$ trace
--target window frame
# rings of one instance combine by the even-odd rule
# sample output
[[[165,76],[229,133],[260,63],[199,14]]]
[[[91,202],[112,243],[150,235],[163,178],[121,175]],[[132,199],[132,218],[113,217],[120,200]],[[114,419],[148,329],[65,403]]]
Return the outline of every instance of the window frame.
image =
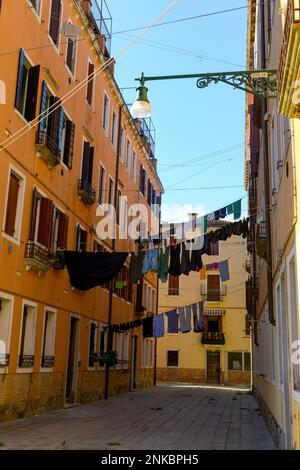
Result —
[[[74,38],[74,41],[71,37],[67,37],[65,55],[66,59],[65,61],[65,65],[72,78],[75,79],[76,75],[77,63],[78,43],[77,37]],[[73,53],[73,70],[70,68],[67,62],[68,54],[69,40],[70,38],[73,43],[75,50]],[[74,25],[69,17],[68,23],[72,25]]]
[[[12,329],[14,310],[14,296],[9,295],[1,291],[0,292],[0,301],[4,301],[9,302],[9,314],[8,312],[9,318],[8,325],[7,329],[6,346],[4,354],[10,354],[11,345],[12,337]],[[7,367],[8,366],[4,367],[0,367],[0,374],[2,373],[6,373]],[[1,311],[0,314],[1,316]]]
[[[56,335],[57,315],[57,309],[50,306],[45,306],[44,309],[43,325],[42,330],[42,334],[41,338],[42,338],[41,344],[40,357],[42,361],[44,346],[44,342],[45,338],[44,337],[45,333],[45,329],[46,323],[45,325],[46,317],[46,312],[50,312],[50,313],[54,314],[54,330],[53,339],[52,350],[53,354],[50,354],[55,357],[55,351]],[[42,363],[40,361],[40,372],[48,372],[53,370],[53,366],[51,367],[42,367]]]
[[[93,80],[88,82],[87,81],[85,92],[85,100],[88,105],[93,112],[94,108],[94,104],[95,88],[95,66],[93,61],[88,56],[87,65],[87,71],[86,78],[88,81],[88,78],[91,73],[89,75],[89,69],[91,64],[93,67]],[[92,86],[91,99],[91,102],[89,102],[88,97],[89,86]]]
[[[109,129],[110,108],[110,100],[108,94],[104,90],[103,99],[102,119],[102,127],[105,133],[108,135]]]
[[[116,149],[117,143],[117,135],[118,119],[117,114],[113,108],[112,114],[111,131],[111,142],[114,148]]]
[[[168,349],[166,352],[166,367],[169,368],[179,368],[179,349]],[[169,365],[169,352],[176,352],[177,354],[177,365]]]
[[[48,37],[55,50],[59,55],[60,51],[60,47],[61,29],[63,17],[63,8],[64,6],[62,1],[60,0],[60,15],[58,28],[57,43],[56,45],[50,34],[51,14],[52,10],[53,0],[51,0],[51,5],[49,9],[48,27],[47,31]]]
[[[3,222],[2,229],[2,237],[12,242],[17,245],[20,245],[21,241],[22,223],[23,218],[24,204],[26,184],[26,176],[22,173],[14,166],[11,164],[9,164],[7,186],[5,199],[4,212]],[[15,218],[15,232],[14,236],[8,235],[5,231],[7,212],[7,208],[9,192],[10,182],[10,176],[12,172],[20,181],[20,185],[18,193],[18,197],[16,213]]]
[[[16,373],[29,373],[33,371],[33,369],[34,365],[30,367],[20,367],[19,364],[19,358],[20,354],[21,342],[23,323],[24,308],[25,306],[30,308],[34,310],[33,316],[34,314],[33,325],[34,334],[32,337],[32,352],[35,360],[36,333],[37,335],[37,316],[38,304],[34,302],[30,301],[26,299],[23,299],[22,304],[20,327],[18,345],[18,357]],[[23,351],[23,356],[24,354],[24,349]]]

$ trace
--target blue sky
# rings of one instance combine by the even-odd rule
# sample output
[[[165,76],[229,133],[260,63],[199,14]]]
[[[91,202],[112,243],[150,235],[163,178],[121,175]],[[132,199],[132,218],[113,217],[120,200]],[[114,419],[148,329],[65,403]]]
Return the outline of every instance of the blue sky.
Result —
[[[152,117],[156,130],[156,156],[159,162],[159,174],[166,190],[163,201],[168,204],[204,204],[207,213],[246,195],[243,188],[244,176],[244,141],[245,93],[224,84],[211,84],[208,88],[201,90],[197,88],[195,79],[148,82],[149,96],[152,107]],[[157,27],[150,30],[139,44],[135,44],[116,64],[115,73],[120,88],[135,86],[134,79],[143,72],[147,75],[164,75],[241,70],[245,68],[246,23],[247,9],[204,18]],[[107,0],[113,19],[113,31],[115,32],[146,25],[162,12],[171,4],[171,0],[150,1],[142,0]],[[161,21],[168,21],[247,5],[246,0],[181,0],[178,6]],[[112,46],[112,56],[116,54],[136,32],[113,35]],[[186,161],[224,150],[231,147],[236,147],[226,153],[210,156],[185,167],[180,166]],[[190,188],[239,185],[239,188],[202,190],[188,190]],[[123,90],[125,98],[129,104],[135,97],[135,90]],[[184,52],[171,50],[165,46],[185,50]],[[185,189],[181,191],[168,190],[169,187]],[[243,199],[243,210],[246,210],[246,199]]]

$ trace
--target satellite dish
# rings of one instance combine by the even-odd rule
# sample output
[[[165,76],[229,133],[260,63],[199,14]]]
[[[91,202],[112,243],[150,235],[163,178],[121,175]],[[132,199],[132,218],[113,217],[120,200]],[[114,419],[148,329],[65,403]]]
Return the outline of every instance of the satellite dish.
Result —
[[[6,104],[6,85],[4,81],[0,80],[0,104]]]

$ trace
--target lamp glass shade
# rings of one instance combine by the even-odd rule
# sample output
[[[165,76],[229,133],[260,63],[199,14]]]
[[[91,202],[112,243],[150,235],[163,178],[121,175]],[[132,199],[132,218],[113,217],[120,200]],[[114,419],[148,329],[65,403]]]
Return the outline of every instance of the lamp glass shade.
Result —
[[[147,118],[151,116],[151,106],[149,102],[150,101],[146,101],[137,99],[132,105],[131,109],[131,113],[134,118]]]

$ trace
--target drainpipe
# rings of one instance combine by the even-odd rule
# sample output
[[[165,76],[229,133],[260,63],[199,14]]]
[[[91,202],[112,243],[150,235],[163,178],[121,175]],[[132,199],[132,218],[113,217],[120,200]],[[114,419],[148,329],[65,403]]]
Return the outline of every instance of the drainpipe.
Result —
[[[121,135],[121,125],[122,111],[122,107],[120,104],[119,108],[118,125],[118,139],[117,144],[116,163],[115,180],[114,199],[115,217],[118,203],[118,190],[119,168],[120,153]],[[108,326],[108,338],[106,352],[108,353],[112,348],[112,341],[113,335],[111,330],[112,320],[112,314],[113,292],[113,286],[112,283],[110,287],[109,298]],[[106,364],[105,371],[105,399],[109,399],[109,378],[110,368],[109,364]],[[116,218],[114,224],[115,233],[113,233],[112,246],[112,251],[115,251],[116,239]]]
[[[265,116],[267,112],[267,99],[262,97],[262,127],[263,149],[264,177],[265,201],[266,232],[266,246],[267,275],[268,297],[268,306],[269,320],[272,325],[275,326],[274,306],[273,295],[273,278],[272,255],[271,223],[271,210],[272,210],[270,198],[269,160],[268,130]],[[264,5],[269,4],[269,0],[260,0],[261,24],[261,68],[266,69],[266,49],[265,26],[265,14]]]

